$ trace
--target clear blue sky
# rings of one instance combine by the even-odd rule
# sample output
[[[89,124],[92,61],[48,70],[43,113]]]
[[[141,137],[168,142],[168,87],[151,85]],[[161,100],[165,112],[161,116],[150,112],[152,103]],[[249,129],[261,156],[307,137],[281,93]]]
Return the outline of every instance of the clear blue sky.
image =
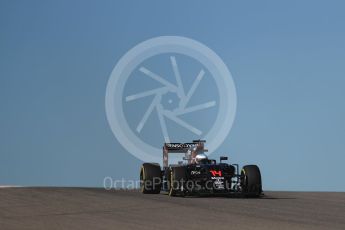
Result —
[[[258,163],[262,169],[264,189],[275,190],[320,190],[345,191],[345,103],[345,22],[345,1],[134,1],[20,1],[0,0],[0,184],[74,186],[103,186],[103,177],[137,179],[141,161],[129,154],[116,140],[108,125],[105,113],[104,102],[106,85],[111,72],[118,60],[133,46],[149,38],[165,35],[174,35],[188,37],[204,43],[219,55],[231,70],[236,85],[238,101],[236,118],[229,136],[217,152],[229,155],[232,162],[243,164]]]

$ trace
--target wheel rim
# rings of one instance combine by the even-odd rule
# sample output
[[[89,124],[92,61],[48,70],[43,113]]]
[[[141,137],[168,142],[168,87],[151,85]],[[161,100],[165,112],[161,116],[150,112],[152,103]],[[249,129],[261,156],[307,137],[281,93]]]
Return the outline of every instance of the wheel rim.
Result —
[[[240,182],[241,186],[242,192],[247,192],[248,188],[247,183],[247,177],[245,173],[245,171],[243,168],[241,171],[241,184]]]
[[[140,174],[140,188],[141,192],[144,192],[145,191],[144,184],[144,170],[142,167]]]

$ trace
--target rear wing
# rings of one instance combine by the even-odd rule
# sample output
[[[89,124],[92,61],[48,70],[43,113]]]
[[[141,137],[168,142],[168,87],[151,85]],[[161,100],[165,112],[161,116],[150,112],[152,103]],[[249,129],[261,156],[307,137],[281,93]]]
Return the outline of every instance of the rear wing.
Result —
[[[192,161],[198,153],[202,152],[206,152],[208,151],[204,146],[205,140],[193,140],[193,142],[191,143],[164,143],[163,150],[163,166],[164,168],[169,166],[169,153],[185,153],[185,158],[183,158],[189,162],[187,163],[191,163]]]

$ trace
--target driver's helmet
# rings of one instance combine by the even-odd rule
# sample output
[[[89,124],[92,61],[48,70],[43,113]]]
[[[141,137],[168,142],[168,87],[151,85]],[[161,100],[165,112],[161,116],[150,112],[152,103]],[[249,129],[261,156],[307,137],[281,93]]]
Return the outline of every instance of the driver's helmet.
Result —
[[[202,153],[198,154],[197,154],[195,158],[195,163],[198,164],[202,163],[203,162],[207,161],[208,158],[206,154]]]

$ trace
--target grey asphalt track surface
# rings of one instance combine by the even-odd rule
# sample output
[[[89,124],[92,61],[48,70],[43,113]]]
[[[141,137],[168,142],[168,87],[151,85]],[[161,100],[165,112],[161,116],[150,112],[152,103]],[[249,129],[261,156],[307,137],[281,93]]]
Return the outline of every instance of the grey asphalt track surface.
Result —
[[[276,229],[280,230],[287,229],[345,229],[345,193],[317,192],[265,192],[265,197],[258,199],[229,198],[217,197],[188,198],[170,197],[164,194],[154,195],[144,195],[136,191],[120,191],[91,188],[0,188],[0,229],[125,229],[252,229]]]

